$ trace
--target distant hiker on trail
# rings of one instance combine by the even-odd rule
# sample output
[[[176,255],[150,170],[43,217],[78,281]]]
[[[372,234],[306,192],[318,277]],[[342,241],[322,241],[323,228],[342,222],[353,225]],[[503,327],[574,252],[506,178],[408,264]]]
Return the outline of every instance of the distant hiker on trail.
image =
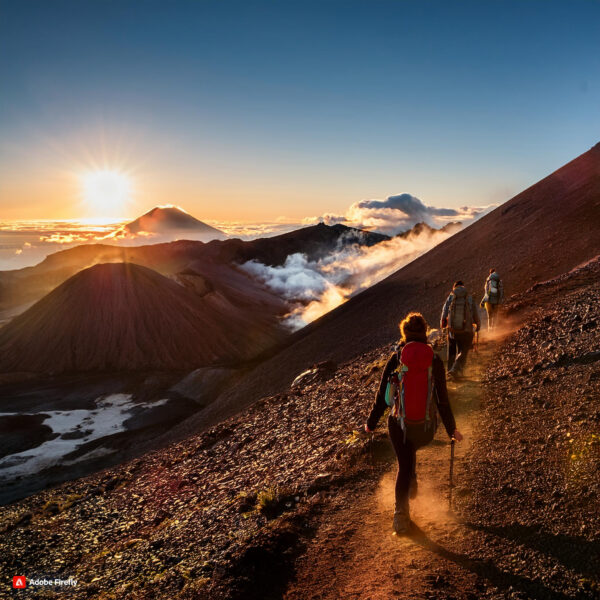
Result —
[[[434,353],[432,348],[427,342],[427,323],[421,314],[412,312],[400,324],[401,342],[386,364],[375,400],[364,428],[367,433],[373,432],[385,410],[389,405],[388,430],[398,461],[398,471],[395,489],[395,508],[393,527],[397,534],[407,533],[410,525],[409,497],[414,498],[417,493],[416,464],[416,450],[431,442],[437,427],[437,408],[449,436],[459,441],[463,438],[456,428],[455,421],[448,399],[443,361]]]
[[[480,330],[480,318],[477,308],[474,304],[472,297],[467,291],[462,281],[456,281],[451,292],[444,305],[441,317],[441,329],[448,327],[448,373],[451,378],[459,378],[465,366],[468,354],[473,342],[473,324],[476,332]]]
[[[492,268],[485,283],[484,294],[480,304],[481,307],[486,309],[488,320],[488,330],[491,330],[498,325],[498,314],[499,308],[504,299],[504,290],[502,281],[494,268]]]

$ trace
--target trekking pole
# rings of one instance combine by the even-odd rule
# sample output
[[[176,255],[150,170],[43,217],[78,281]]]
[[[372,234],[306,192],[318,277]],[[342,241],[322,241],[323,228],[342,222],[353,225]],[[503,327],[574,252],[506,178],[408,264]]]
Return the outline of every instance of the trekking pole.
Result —
[[[456,441],[454,437],[452,437],[451,442],[451,453],[450,462],[449,485],[449,511],[453,510],[452,509],[452,501],[453,479],[453,469],[454,461],[455,441]]]
[[[446,341],[446,362],[448,365],[449,361],[450,353],[450,347],[449,349],[450,344],[449,339],[449,331],[448,327],[444,328],[444,329]]]

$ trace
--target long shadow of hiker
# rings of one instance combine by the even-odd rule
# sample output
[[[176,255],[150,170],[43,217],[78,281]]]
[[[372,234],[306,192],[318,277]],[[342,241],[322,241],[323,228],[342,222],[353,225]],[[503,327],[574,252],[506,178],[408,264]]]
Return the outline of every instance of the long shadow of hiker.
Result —
[[[525,526],[516,524],[505,526],[488,526],[464,522],[463,525],[475,530],[507,539],[519,543],[548,556],[552,556],[568,569],[573,570],[584,575],[597,576],[600,562],[600,541],[591,542],[581,538],[569,536],[562,534],[553,534],[540,531],[538,527],[532,526]]]
[[[513,588],[522,592],[529,598],[534,598],[538,600],[567,600],[571,597],[551,589],[541,583],[520,575],[503,571],[489,560],[475,560],[464,554],[460,554],[447,549],[431,539],[414,523],[410,537],[413,542],[445,559],[454,563],[488,581],[495,586],[501,589]]]

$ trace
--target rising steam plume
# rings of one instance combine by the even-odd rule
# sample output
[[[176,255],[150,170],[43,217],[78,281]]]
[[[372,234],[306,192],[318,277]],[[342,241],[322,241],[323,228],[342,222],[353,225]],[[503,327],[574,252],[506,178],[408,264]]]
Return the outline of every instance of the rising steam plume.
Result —
[[[300,328],[340,305],[351,297],[380,281],[452,235],[456,228],[442,231],[422,228],[403,236],[399,236],[370,247],[355,244],[345,245],[341,239],[333,252],[322,258],[311,261],[303,253],[289,255],[283,265],[274,267],[252,260],[241,266],[254,277],[261,281],[271,290],[289,302],[292,308],[283,320],[293,331]]]

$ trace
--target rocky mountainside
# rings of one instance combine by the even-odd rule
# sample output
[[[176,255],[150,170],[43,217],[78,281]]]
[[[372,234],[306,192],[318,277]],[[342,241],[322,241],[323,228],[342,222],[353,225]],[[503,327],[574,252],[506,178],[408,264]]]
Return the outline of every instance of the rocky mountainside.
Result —
[[[528,314],[526,321],[497,351],[497,358],[488,368],[483,412],[479,420],[480,433],[458,476],[461,486],[457,491],[461,515],[482,535],[497,536],[507,544],[506,557],[493,563],[520,576],[532,591],[529,597],[566,598],[597,598],[600,593],[598,566],[600,559],[600,479],[600,303],[600,258],[579,269],[537,286],[513,299],[510,308],[514,315]],[[479,540],[478,555],[490,560],[494,551]]]
[[[183,598],[253,600],[281,597],[314,528],[326,526],[338,500],[359,504],[369,497],[381,472],[381,462],[373,464],[366,443],[351,432],[366,416],[389,348],[386,344],[337,368],[332,364],[319,365],[279,395],[266,398],[227,421],[170,446],[116,467],[38,494],[4,508],[0,518],[0,563],[4,572],[44,573],[50,577],[77,578],[79,586],[69,591],[73,598]],[[596,598],[598,581],[594,566],[598,550],[598,469],[597,410],[592,399],[600,397],[597,350],[600,346],[599,267],[597,262],[564,278],[551,302],[538,307],[500,349],[489,370],[483,418],[477,432],[467,472],[458,473],[460,510],[483,527],[503,528],[510,545],[493,541],[471,551],[482,559],[445,563],[442,576],[433,572],[427,593],[446,600],[467,589],[469,598],[523,597],[518,590],[546,590],[548,598]],[[540,296],[533,290],[514,299],[513,306],[533,304]],[[523,555],[510,552],[516,540],[530,548]],[[353,532],[332,531],[333,540]],[[379,441],[374,448],[381,461],[380,449],[388,445]],[[499,574],[505,569],[514,575],[503,580]],[[476,580],[462,567],[472,565]],[[446,559],[464,555],[445,553]]]
[[[365,351],[393,341],[399,320],[410,310],[421,311],[433,327],[437,324],[443,303],[456,279],[463,279],[478,303],[483,293],[483,286],[490,267],[496,268],[503,279],[507,295],[524,291],[536,283],[565,272],[600,253],[600,143],[591,149],[460,232],[451,237],[395,273],[301,330],[288,340],[286,348],[258,367],[190,424],[192,428],[208,422],[214,422],[239,409],[240,398],[249,403],[265,395],[277,393],[289,385],[294,376],[312,363],[327,360],[343,362]]]
[[[328,380],[323,382],[318,375],[284,394],[260,402],[248,410],[202,434],[119,466],[38,494],[4,508],[0,517],[0,561],[3,571],[43,572],[58,577],[67,573],[80,582],[69,594],[76,599],[105,594],[107,598],[127,597],[132,598],[217,598],[230,593],[237,598],[248,598],[250,586],[258,591],[257,578],[233,582],[241,561],[268,586],[284,583],[290,556],[285,549],[301,539],[302,526],[286,525],[278,531],[286,515],[309,513],[318,507],[334,487],[359,476],[366,466],[357,461],[363,445],[352,433],[352,426],[361,419],[377,383],[380,352],[376,352],[338,370],[331,366],[320,370]]]
[[[490,440],[492,423],[495,430],[493,443],[479,446],[471,458],[470,479],[481,490],[483,480],[502,494],[503,504],[492,506],[483,498],[473,498],[469,511],[475,511],[488,524],[509,518],[531,528],[541,518],[574,536],[600,531],[600,518],[597,512],[598,486],[597,472],[600,465],[600,307],[600,257],[566,276],[548,281],[514,298],[508,308],[515,314],[525,304],[530,311],[527,325],[522,327],[499,349],[497,362],[490,367],[487,376],[488,397],[482,422]],[[497,467],[509,461],[513,465],[503,469]],[[498,430],[498,422],[504,425]]]
[[[130,263],[108,263],[93,266],[76,274],[0,330],[0,372],[18,371],[52,373],[83,371],[156,370],[181,371],[218,363],[240,363],[281,341],[286,334],[278,323],[277,316],[285,311],[285,305],[241,272],[230,271],[223,284],[212,284],[206,276],[192,269],[180,275],[181,285],[148,268]]]
[[[512,319],[503,319],[501,328],[489,335],[484,329],[478,349],[471,354],[465,378],[449,384],[452,407],[464,439],[455,448],[453,494],[449,494],[448,465],[450,449],[445,432],[438,431],[433,443],[417,452],[418,495],[409,503],[413,525],[408,536],[389,535],[394,507],[395,463],[366,491],[341,490],[324,510],[314,536],[309,539],[283,597],[287,600],[337,600],[342,597],[415,598],[484,600],[515,599],[557,600],[597,598],[600,590],[597,473],[600,463],[598,417],[598,355],[592,349],[599,345],[597,296],[600,261],[596,260],[573,272],[534,287],[511,302]]]

